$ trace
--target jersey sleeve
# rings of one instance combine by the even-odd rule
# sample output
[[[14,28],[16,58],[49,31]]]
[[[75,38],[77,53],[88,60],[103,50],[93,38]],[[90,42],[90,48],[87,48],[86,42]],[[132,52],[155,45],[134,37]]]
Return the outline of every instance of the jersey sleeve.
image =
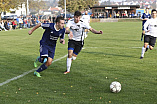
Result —
[[[151,19],[151,14],[149,14],[149,19]]]
[[[91,27],[89,24],[84,22],[85,27],[86,29],[90,29]]]
[[[63,28],[63,31],[61,37],[60,35],[60,39],[64,39],[65,35],[65,28]]]
[[[43,29],[47,29],[50,28],[50,23],[42,23],[41,26]]]
[[[144,12],[141,17],[141,19],[144,19]]]
[[[70,28],[71,24],[71,20],[70,19],[66,25],[66,27]]]
[[[145,23],[144,26],[144,30],[147,31],[148,31],[148,28],[147,27],[149,26],[150,20],[149,18]]]

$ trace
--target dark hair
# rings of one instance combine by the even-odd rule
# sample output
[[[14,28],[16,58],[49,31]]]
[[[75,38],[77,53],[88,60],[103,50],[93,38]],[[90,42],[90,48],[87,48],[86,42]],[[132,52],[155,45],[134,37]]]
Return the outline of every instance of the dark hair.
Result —
[[[154,13],[152,12],[156,11],[156,9],[152,9],[151,13]]]
[[[64,20],[64,17],[60,16],[59,15],[56,19],[56,23],[59,22],[61,21],[59,20]]]
[[[75,11],[74,16],[81,16],[81,12],[79,11]]]

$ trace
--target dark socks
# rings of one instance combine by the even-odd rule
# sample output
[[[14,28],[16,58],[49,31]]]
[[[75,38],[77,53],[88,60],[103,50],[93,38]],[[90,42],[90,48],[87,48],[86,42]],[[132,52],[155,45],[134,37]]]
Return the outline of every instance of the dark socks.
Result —
[[[37,69],[39,70],[35,70],[40,73],[41,72],[46,69],[47,69],[47,66],[44,64],[43,64]]]

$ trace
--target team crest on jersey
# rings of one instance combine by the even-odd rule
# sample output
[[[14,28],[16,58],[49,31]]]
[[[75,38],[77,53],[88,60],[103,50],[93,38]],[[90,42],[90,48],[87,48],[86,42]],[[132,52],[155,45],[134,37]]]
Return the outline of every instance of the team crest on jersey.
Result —
[[[61,34],[60,32],[59,36],[63,35]]]
[[[75,25],[77,26],[71,26],[70,28],[76,31],[78,31],[80,29],[80,25]]]

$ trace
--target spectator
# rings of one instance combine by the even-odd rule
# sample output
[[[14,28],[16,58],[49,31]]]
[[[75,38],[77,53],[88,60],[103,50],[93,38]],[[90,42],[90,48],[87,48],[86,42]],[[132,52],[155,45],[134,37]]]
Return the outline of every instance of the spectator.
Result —
[[[26,27],[27,29],[27,23],[28,25],[27,20],[28,19],[24,19],[23,24],[25,29]]]
[[[17,25],[15,22],[15,19],[14,21],[13,19],[12,24],[13,29],[16,29]]]
[[[10,29],[8,25],[8,21],[7,20],[4,24],[4,26],[8,31]]]
[[[7,31],[7,30],[4,26],[4,22],[3,21],[4,20],[0,21],[0,29],[3,30]]]
[[[22,29],[23,27],[23,21],[21,17],[19,19],[19,28]]]

